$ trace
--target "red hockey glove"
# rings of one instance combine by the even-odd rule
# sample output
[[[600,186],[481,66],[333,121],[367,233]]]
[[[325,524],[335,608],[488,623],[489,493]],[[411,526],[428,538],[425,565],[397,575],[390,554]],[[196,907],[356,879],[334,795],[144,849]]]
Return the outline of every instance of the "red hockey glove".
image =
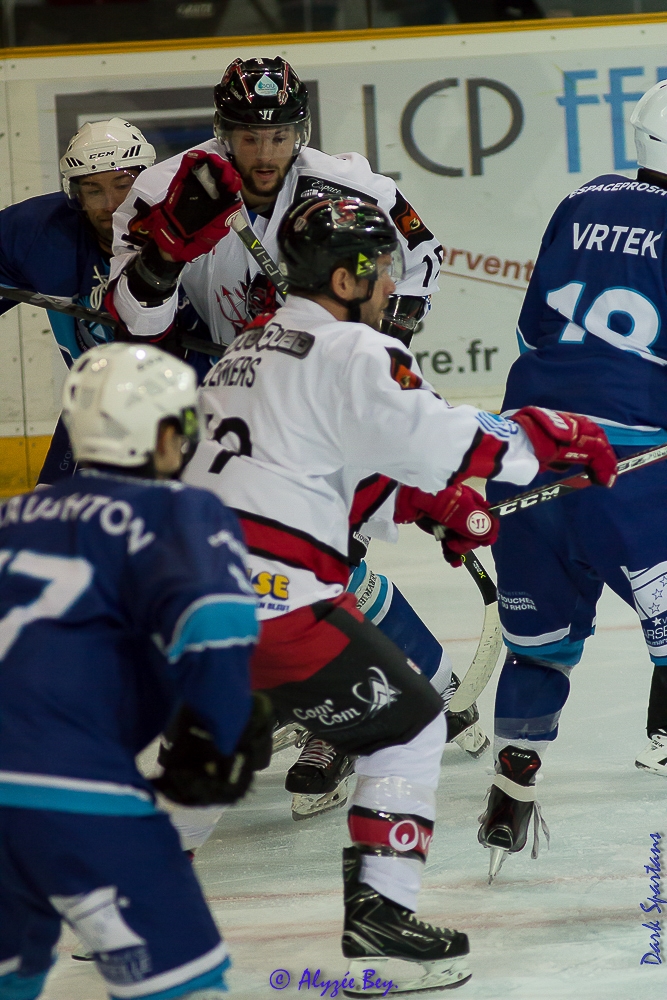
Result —
[[[165,200],[151,209],[144,218],[136,217],[129,230],[145,240],[147,234],[153,238],[159,247],[177,261],[189,262],[211,250],[229,231],[229,219],[243,207],[238,193],[243,185],[240,176],[230,163],[215,154],[194,149],[186,153],[177,172],[170,183]]]
[[[590,419],[581,415],[530,406],[521,409],[510,418],[522,427],[528,436],[540,465],[540,471],[550,470],[563,471],[573,464],[583,464],[592,481],[597,484],[612,487],[617,477],[617,458],[602,429]]]
[[[496,541],[500,523],[489,511],[489,505],[483,497],[467,485],[460,483],[446,488],[435,495],[423,492],[415,487],[401,486],[398,492],[394,517],[396,523],[415,523],[425,531],[431,532],[435,523],[445,526],[446,530],[442,545],[444,557],[453,566],[461,566],[460,556],[480,546],[491,545]]]

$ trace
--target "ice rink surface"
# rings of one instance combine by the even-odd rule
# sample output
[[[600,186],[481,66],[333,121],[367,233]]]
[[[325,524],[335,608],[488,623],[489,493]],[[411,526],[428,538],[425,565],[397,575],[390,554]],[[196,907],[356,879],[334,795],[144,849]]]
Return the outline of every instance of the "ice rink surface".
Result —
[[[426,867],[418,915],[429,921],[463,930],[470,936],[472,980],[455,993],[432,994],[469,1000],[641,1000],[665,995],[667,977],[660,966],[639,964],[651,944],[640,907],[650,893],[647,873],[652,832],[667,833],[665,814],[666,780],[636,770],[633,758],[646,742],[644,728],[651,668],[635,614],[607,590],[599,607],[598,628],[573,676],[571,696],[562,716],[560,736],[547,755],[537,794],[552,835],[548,852],[542,838],[539,859],[531,860],[528,850],[507,860],[493,887],[487,884],[488,852],[477,843],[477,821],[490,780],[491,750],[475,762],[456,746],[448,747],[443,758],[435,834]],[[222,818],[212,839],[198,852],[195,868],[232,953],[231,995],[244,998],[319,997],[322,989],[297,987],[305,969],[322,971],[321,980],[340,978],[348,971],[339,948],[342,922],[341,849],[347,842],[345,809],[298,823],[292,822],[283,775],[298,753],[291,749],[274,758],[269,770],[259,775],[253,795]],[[443,563],[438,544],[417,529],[404,527],[398,547],[373,542],[369,562],[394,580],[450,652],[459,675],[465,672],[474,652],[483,616],[482,602],[465,569],[452,570]],[[47,983],[43,1000],[102,1000],[106,995],[94,967],[70,960],[71,933],[63,933],[59,959]],[[480,699],[481,720],[491,734],[495,677]],[[277,969],[288,971],[292,981],[283,990],[273,989],[268,978]],[[482,549],[482,560],[490,564],[490,553]]]

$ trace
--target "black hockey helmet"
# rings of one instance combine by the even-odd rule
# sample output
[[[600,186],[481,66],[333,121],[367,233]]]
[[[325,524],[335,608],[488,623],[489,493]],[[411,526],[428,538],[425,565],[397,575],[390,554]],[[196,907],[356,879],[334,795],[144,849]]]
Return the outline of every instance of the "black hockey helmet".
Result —
[[[309,143],[311,122],[307,89],[289,63],[278,56],[272,59],[258,57],[245,60],[238,58],[228,66],[220,82],[214,89],[215,108],[214,133],[231,155],[230,139],[231,133],[235,128],[275,128],[281,126],[296,126],[294,156]]]
[[[328,292],[331,274],[337,267],[345,266],[358,278],[369,279],[368,295],[361,302],[370,298],[373,292],[373,285],[378,276],[378,257],[391,255],[391,275],[399,281],[403,274],[403,256],[399,246],[396,230],[384,212],[375,205],[356,198],[329,199],[322,196],[299,202],[288,211],[281,224],[278,235],[280,270],[292,288],[310,292]]]

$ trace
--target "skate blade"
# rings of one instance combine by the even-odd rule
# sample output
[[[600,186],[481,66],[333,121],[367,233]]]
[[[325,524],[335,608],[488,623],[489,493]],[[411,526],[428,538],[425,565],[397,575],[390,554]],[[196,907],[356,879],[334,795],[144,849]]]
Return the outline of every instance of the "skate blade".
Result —
[[[451,741],[453,742],[475,759],[482,755],[490,745],[490,741],[479,724],[475,723],[461,732]]]
[[[295,745],[305,731],[303,727],[293,723],[289,723],[274,731],[273,738],[272,753],[276,754]]]
[[[509,853],[509,851],[498,847],[491,847],[490,849],[491,853],[489,865],[488,885],[492,884],[495,878],[498,874],[504,862],[505,858]]]
[[[648,773],[655,774],[667,777],[667,766],[660,764],[652,765],[646,764],[637,759],[635,762],[635,767]]]
[[[350,776],[348,776],[331,792],[319,796],[296,793],[292,795],[292,819],[298,821],[342,807],[347,803],[349,791]]]
[[[410,962],[402,959],[368,956],[370,957],[353,959],[349,965],[348,981],[352,988],[343,988],[343,995],[351,997],[403,996],[457,988],[470,980],[472,974],[468,966],[468,956],[464,956],[436,961]]]

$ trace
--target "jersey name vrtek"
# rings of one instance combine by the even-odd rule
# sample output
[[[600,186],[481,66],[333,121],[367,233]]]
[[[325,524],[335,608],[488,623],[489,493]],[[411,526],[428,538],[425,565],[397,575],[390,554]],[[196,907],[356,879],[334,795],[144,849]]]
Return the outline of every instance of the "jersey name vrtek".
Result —
[[[510,370],[504,408],[510,410],[531,404],[586,413],[602,423],[612,443],[647,446],[667,440],[667,333],[662,323],[667,314],[667,189],[641,181],[628,181],[615,175],[603,175],[569,195],[558,207],[546,230],[519,319],[517,334],[522,355]]]

